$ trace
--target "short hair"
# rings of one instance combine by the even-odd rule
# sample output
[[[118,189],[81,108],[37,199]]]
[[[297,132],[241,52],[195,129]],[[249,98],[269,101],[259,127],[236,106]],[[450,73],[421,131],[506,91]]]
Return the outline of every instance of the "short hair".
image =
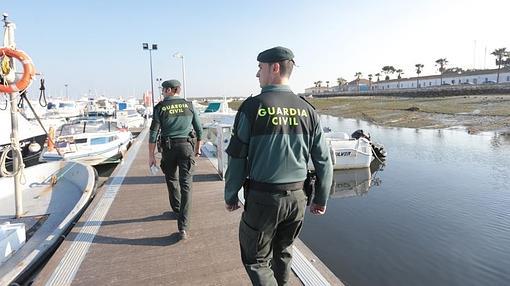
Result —
[[[292,73],[294,65],[294,61],[292,60],[285,60],[278,62],[278,63],[280,67],[280,76],[289,78]]]

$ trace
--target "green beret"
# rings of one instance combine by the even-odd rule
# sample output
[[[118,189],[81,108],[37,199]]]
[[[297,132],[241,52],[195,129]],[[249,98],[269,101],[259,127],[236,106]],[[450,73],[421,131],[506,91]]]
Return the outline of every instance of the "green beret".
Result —
[[[257,61],[264,63],[270,63],[279,62],[285,60],[293,60],[294,56],[293,52],[289,49],[284,47],[279,46],[264,51],[259,54],[257,58]]]
[[[172,79],[173,80],[168,80],[163,82],[162,85],[163,88],[173,88],[180,87],[181,85],[179,81],[178,80]]]

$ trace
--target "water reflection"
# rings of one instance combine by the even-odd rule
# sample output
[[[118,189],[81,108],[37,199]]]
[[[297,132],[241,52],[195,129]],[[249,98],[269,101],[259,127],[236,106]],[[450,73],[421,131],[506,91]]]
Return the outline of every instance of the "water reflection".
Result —
[[[330,199],[338,199],[361,196],[365,195],[369,192],[371,185],[379,186],[383,182],[376,176],[378,171],[382,171],[384,166],[381,162],[374,160],[369,168],[365,168],[344,170],[338,170],[334,171],[333,182],[330,193]]]
[[[471,135],[462,130],[447,129],[437,130],[417,130],[409,128],[386,128],[359,121],[323,116],[321,122],[333,130],[350,133],[355,130],[362,129],[368,131],[376,142],[382,143],[388,151],[387,163],[383,171],[379,168],[335,172],[335,182],[326,214],[320,217],[307,214],[306,222],[300,237],[307,246],[339,277],[347,284],[352,286],[435,285],[463,286],[470,285],[508,285],[510,280],[510,166],[510,135],[499,132],[487,132]]]

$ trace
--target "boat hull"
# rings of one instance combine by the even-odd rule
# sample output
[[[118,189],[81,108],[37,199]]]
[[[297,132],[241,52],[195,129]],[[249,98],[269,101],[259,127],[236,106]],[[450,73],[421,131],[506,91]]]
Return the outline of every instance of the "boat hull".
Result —
[[[330,155],[332,159],[333,169],[336,170],[354,169],[361,168],[368,168],[374,158],[371,149],[371,142],[364,138],[357,139],[337,137],[326,137],[326,143],[329,149]],[[309,169],[315,170],[311,159],[309,162]]]
[[[62,160],[69,161],[75,161],[85,163],[93,166],[96,165],[112,163],[117,163],[122,159],[128,148],[131,142],[132,138],[131,132],[119,132],[111,134],[117,134],[118,138],[114,141],[103,144],[93,145],[86,145],[74,144],[77,146],[70,145],[63,149],[59,149],[60,155],[56,150],[48,151],[46,147],[40,157],[40,161],[45,162],[58,161]],[[108,134],[105,134],[101,137],[108,137]]]
[[[36,220],[38,227],[33,227],[26,233],[33,233],[21,248],[12,254],[5,262],[0,265],[0,285],[9,285],[14,282],[23,280],[44,257],[57,245],[61,238],[77,219],[93,196],[96,186],[97,175],[93,168],[82,163],[61,161],[41,164],[24,169],[25,184],[21,186],[24,213],[22,219],[13,219],[15,212],[14,183],[12,178],[0,178],[0,222],[8,221],[12,223],[25,223],[30,220]]]
[[[25,166],[30,166],[38,163],[38,159],[43,149],[44,144],[46,139],[46,134],[41,134],[36,136],[29,138],[24,139],[20,141],[21,152]],[[12,160],[10,154],[6,160],[5,166],[8,171],[12,171]],[[40,148],[38,151],[34,152],[30,151],[29,146],[33,142],[39,144]],[[5,144],[0,146],[0,157],[3,153],[3,150],[11,144]]]

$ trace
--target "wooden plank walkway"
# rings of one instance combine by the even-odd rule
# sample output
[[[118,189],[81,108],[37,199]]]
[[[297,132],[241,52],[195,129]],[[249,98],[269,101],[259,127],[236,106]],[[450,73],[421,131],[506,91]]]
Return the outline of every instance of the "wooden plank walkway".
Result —
[[[193,183],[190,235],[190,239],[183,241],[178,240],[176,220],[170,210],[166,188],[163,175],[153,176],[148,175],[146,131],[140,134],[137,143],[130,150],[124,163],[119,165],[105,185],[99,191],[94,200],[59,248],[36,278],[34,285],[251,285],[240,259],[238,236],[238,227],[241,211],[230,213],[224,209],[223,190],[224,182],[219,179],[214,168],[205,157],[198,160]],[[303,285],[294,275],[290,285]],[[122,173],[123,164],[130,168]],[[100,209],[105,213],[101,219]]]

